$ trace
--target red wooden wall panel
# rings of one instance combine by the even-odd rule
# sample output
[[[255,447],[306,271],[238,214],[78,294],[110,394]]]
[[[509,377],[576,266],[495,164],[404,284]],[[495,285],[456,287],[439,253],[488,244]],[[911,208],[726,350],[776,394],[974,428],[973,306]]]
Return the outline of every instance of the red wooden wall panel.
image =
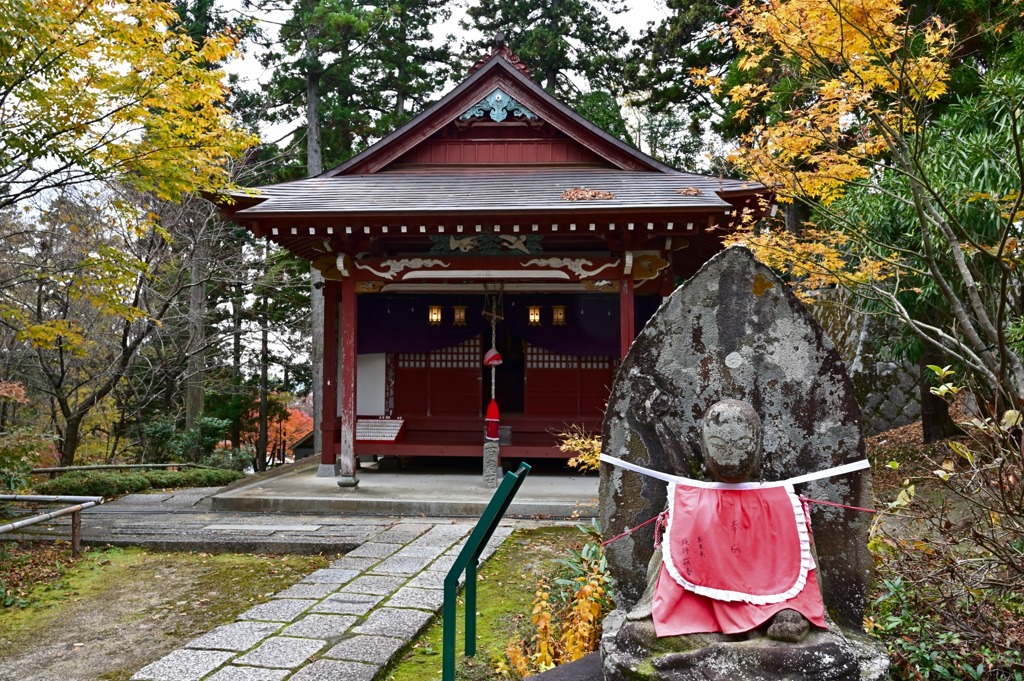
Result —
[[[548,417],[553,416],[565,418],[578,417],[596,418],[602,416],[609,393],[614,371],[614,359],[607,357],[580,357],[553,353],[529,344],[526,351],[526,379],[525,412],[526,416]]]
[[[399,367],[395,369],[394,408],[395,414],[399,416],[424,415],[428,413],[429,403],[429,379],[427,366],[417,368]]]
[[[528,369],[524,410],[527,416],[573,416],[578,414],[578,399],[577,394],[578,369]]]
[[[481,397],[482,343],[480,335],[460,344],[428,353],[399,354],[396,362],[394,388],[395,414],[401,417],[435,415],[477,417],[481,415]]]
[[[395,415],[403,416],[481,417],[482,371],[482,339],[478,336],[461,344],[429,353],[399,355],[396,362],[394,391]],[[524,417],[571,419],[579,417],[598,418],[603,414],[613,377],[614,359],[607,357],[577,357],[552,353],[527,344],[524,380]]]
[[[607,165],[599,156],[571,140],[510,140],[428,140],[402,156],[396,163],[403,164],[465,165],[479,164],[483,165],[585,163]]]
[[[603,416],[614,375],[612,369],[588,369],[582,368],[579,375],[579,412],[581,416],[598,417]]]
[[[481,368],[469,369],[441,369],[432,367],[432,388],[430,398],[430,414],[449,416],[480,416],[481,404]]]

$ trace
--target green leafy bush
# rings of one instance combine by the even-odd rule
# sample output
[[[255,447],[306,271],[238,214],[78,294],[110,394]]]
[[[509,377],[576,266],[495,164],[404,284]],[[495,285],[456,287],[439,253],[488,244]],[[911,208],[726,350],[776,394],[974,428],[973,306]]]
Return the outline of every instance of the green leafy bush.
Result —
[[[240,471],[221,469],[200,469],[188,468],[179,471],[157,470],[149,470],[142,474],[149,480],[152,488],[161,489],[196,487],[220,487],[245,476]]]
[[[892,678],[901,680],[932,679],[948,680],[973,679],[1020,681],[1024,676],[1020,670],[1024,660],[1020,651],[979,643],[950,628],[943,618],[950,611],[959,609],[970,611],[977,609],[989,611],[993,603],[984,601],[950,604],[940,604],[926,585],[910,583],[900,577],[882,580],[879,597],[872,603],[871,632],[885,643],[893,661]]]
[[[222,486],[228,484],[244,477],[244,473],[236,470],[218,469],[191,469],[184,472],[188,487],[207,487]]]
[[[231,423],[227,420],[204,416],[196,418],[193,428],[186,430],[179,430],[173,418],[167,417],[158,418],[146,423],[142,428],[143,458],[144,462],[163,463],[174,461],[198,463],[212,456],[217,444],[224,436]]]
[[[114,497],[124,494],[142,492],[151,488],[159,489],[199,487],[220,487],[241,478],[244,474],[234,470],[216,469],[196,469],[191,468],[177,471],[167,470],[147,470],[143,472],[124,472],[98,471],[72,472],[36,485],[35,489],[37,493],[51,495],[94,496]]]
[[[196,463],[211,456],[217,444],[224,436],[231,423],[227,420],[203,416],[195,418],[195,425],[191,429],[177,432],[171,441],[170,448],[173,459],[179,461],[184,461]]]
[[[33,464],[39,460],[40,455],[50,447],[51,443],[47,438],[38,434],[27,428],[18,428],[5,432],[0,429],[0,491],[9,492],[15,492],[29,485],[29,473]]]
[[[139,474],[146,478],[149,482],[151,487],[155,489],[164,489],[184,486],[181,483],[181,473],[177,471],[154,469],[150,470],[140,470]]]
[[[0,380],[0,492],[16,491],[28,485],[28,474],[32,463],[46,447],[47,443],[44,438],[25,428],[19,428],[14,418],[18,406],[29,402],[24,386],[20,383]]]
[[[173,418],[167,417],[161,417],[148,422],[142,425],[141,430],[142,455],[141,462],[148,463],[164,463],[171,461],[171,443],[176,434],[176,426]]]
[[[222,448],[216,449],[208,456],[204,456],[198,463],[207,466],[223,469],[230,469],[243,472],[254,467],[254,453],[252,447],[246,445],[237,450]]]
[[[108,498],[130,493],[142,492],[150,488],[150,482],[144,475],[133,473],[103,472],[72,472],[36,485],[35,489],[38,494],[53,495],[88,496],[102,496]]]

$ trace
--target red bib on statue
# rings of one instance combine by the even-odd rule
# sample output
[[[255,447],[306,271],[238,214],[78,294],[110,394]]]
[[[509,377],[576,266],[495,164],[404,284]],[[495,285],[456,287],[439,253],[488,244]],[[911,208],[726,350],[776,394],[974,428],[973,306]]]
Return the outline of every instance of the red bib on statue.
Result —
[[[751,489],[714,489],[675,484],[663,549],[666,568],[675,581],[688,590],[722,601],[738,601],[761,604],[785,600],[796,594],[806,580],[808,566],[803,559],[809,556],[809,542],[799,499],[782,487]]]
[[[663,539],[663,564],[652,605],[655,628],[659,636],[718,631],[733,633],[752,630],[781,609],[792,608],[802,613],[814,624],[824,627],[822,600],[814,576],[809,537],[801,503],[795,493],[785,487],[700,486],[670,483],[669,521]]]

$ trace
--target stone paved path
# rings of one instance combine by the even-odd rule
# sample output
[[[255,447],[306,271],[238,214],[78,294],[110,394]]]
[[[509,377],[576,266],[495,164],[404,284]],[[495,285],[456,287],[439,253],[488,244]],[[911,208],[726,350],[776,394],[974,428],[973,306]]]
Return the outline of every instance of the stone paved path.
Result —
[[[133,681],[334,681],[371,681],[427,626],[443,603],[443,579],[454,561],[474,523],[412,519],[378,525],[369,539],[327,568],[316,571],[297,584],[275,595],[273,599],[240,615],[234,623],[221,626],[140,670],[132,677]],[[488,558],[513,530],[508,522],[499,527],[483,555]]]

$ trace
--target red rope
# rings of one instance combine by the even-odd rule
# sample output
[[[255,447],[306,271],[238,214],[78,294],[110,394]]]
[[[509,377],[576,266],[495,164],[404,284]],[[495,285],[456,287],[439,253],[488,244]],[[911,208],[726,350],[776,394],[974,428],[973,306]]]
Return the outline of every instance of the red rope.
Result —
[[[806,503],[812,503],[831,506],[846,509],[872,513],[878,512],[874,509],[852,506],[828,501],[811,499],[801,495],[799,498]]]
[[[666,514],[663,512],[639,525],[620,534],[602,543],[602,547],[621,539],[653,522],[657,521]],[[657,536],[656,541],[657,543]]]

